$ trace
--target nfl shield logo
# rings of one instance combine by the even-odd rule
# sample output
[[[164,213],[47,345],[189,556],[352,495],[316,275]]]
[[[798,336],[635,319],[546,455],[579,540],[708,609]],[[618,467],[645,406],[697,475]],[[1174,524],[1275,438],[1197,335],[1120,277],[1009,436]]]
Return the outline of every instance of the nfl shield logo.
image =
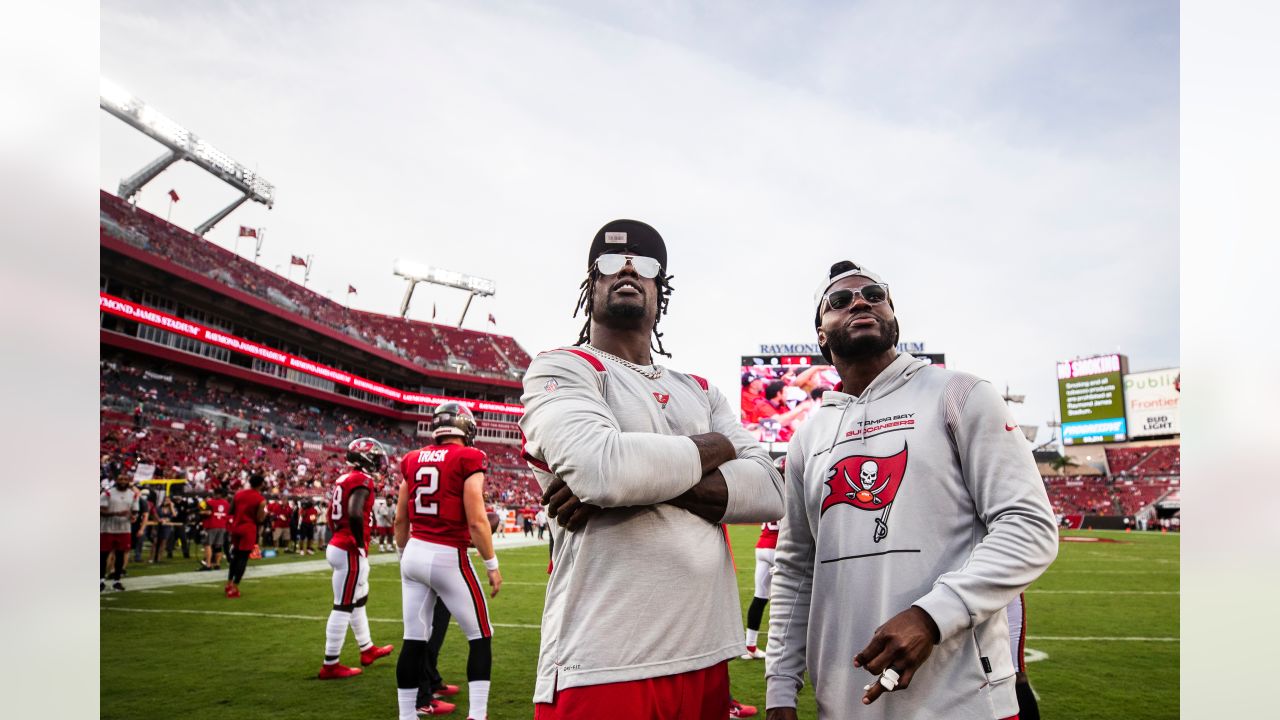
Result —
[[[549,379],[544,386],[544,390],[549,393],[555,391],[558,387],[558,382],[554,379]]]

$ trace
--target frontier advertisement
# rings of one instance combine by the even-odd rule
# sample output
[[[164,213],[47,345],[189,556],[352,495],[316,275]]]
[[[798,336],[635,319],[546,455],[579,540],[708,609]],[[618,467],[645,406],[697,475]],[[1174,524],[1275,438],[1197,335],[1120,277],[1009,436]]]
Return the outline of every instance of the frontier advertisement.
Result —
[[[1129,435],[1134,438],[1174,435],[1180,434],[1179,413],[1179,367],[1159,370],[1129,374],[1124,377],[1124,394]]]
[[[1123,375],[1127,364],[1122,355],[1108,355],[1058,363],[1058,374],[1062,440],[1065,445],[1101,442],[1117,442],[1127,440],[1129,436],[1125,412]]]

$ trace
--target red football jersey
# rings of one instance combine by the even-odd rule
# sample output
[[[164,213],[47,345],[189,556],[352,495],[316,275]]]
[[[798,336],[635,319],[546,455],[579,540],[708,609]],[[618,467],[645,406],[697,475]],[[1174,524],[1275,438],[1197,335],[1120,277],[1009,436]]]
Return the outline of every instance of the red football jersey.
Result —
[[[757,548],[774,549],[777,545],[779,530],[779,526],[777,522],[768,522],[762,524],[762,528],[760,537],[755,547]]]
[[[448,444],[428,446],[406,454],[401,462],[401,472],[410,489],[408,517],[411,537],[435,543],[461,548],[469,547],[471,541],[463,501],[463,488],[465,480],[476,473],[484,473],[487,468],[487,455],[475,447]]]
[[[233,499],[234,509],[233,527],[244,528],[251,532],[257,524],[257,515],[258,509],[265,501],[264,497],[258,490],[247,488],[237,492]]]
[[[369,475],[357,470],[353,470],[337,478],[329,495],[329,521],[334,533],[330,544],[346,550],[367,549],[372,530],[372,512],[374,500],[374,481]],[[364,543],[362,549],[357,546],[349,524],[350,519],[347,504],[351,492],[362,487],[368,490],[362,513]]]
[[[271,510],[273,518],[273,528],[287,528],[290,524],[291,509],[287,502],[276,502]]]
[[[306,507],[301,512],[301,522],[307,524],[314,524],[319,514],[318,510],[314,507]]]
[[[218,498],[214,497],[206,501],[206,507],[211,513],[204,521],[203,525],[205,529],[224,529],[228,527],[230,519],[229,513],[230,507],[230,502],[224,498]]]

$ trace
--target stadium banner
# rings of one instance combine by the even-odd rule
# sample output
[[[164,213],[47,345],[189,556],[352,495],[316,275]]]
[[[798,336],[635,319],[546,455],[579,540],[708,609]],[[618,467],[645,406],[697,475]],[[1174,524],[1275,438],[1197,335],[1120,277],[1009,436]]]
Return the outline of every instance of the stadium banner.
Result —
[[[807,418],[817,407],[821,393],[834,388],[841,381],[838,372],[822,355],[819,346],[813,343],[760,343],[761,354],[741,356],[741,371],[740,421],[745,429],[774,450],[782,451]],[[898,345],[899,352],[908,353],[933,365],[945,368],[945,353],[924,353],[924,342],[903,342]],[[781,402],[769,403],[767,395],[773,383],[780,383]]]
[[[435,406],[445,402],[457,402],[475,411],[522,415],[524,411],[522,406],[518,405],[403,391],[281,351],[198,324],[100,291],[100,311],[109,313],[250,356],[342,385],[408,404]]]
[[[1120,355],[1107,355],[1057,363],[1062,441],[1064,445],[1125,441],[1129,436],[1125,415],[1123,375],[1127,369],[1127,357]]]
[[[1179,409],[1179,390],[1180,368],[1171,368],[1124,375],[1124,393],[1127,423],[1130,436],[1134,438],[1180,434]]]

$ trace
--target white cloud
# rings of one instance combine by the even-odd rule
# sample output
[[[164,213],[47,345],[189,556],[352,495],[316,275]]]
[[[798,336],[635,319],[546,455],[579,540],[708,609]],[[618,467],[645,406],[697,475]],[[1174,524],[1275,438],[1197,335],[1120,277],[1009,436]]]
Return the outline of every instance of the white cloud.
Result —
[[[870,3],[822,16],[820,6],[742,11],[733,3],[694,13],[682,5],[507,7],[412,3],[394,8],[311,3],[202,6],[107,3],[103,4],[103,73],[262,173],[280,187],[277,209],[244,208],[209,236],[228,245],[239,223],[269,227],[264,265],[286,262],[289,253],[317,255],[312,287],[339,291],[356,284],[359,307],[394,313],[402,287],[389,271],[395,256],[494,278],[499,295],[473,305],[468,325],[483,328],[488,311],[531,352],[573,341],[580,323],[570,318],[591,235],[610,218],[632,217],[650,222],[667,237],[677,292],[663,325],[676,367],[704,374],[732,392],[738,355],[765,341],[809,341],[813,282],[833,260],[850,257],[880,270],[893,284],[906,339],[924,340],[953,364],[1029,395],[1019,417],[1027,424],[1043,423],[1055,406],[1054,360],[1119,346],[1139,369],[1177,363],[1177,192],[1176,43],[1133,22],[1148,16],[1096,8],[996,6],[928,13],[894,3]],[[191,228],[229,200],[230,192],[191,169],[175,169],[149,187],[142,204],[163,215],[162,193],[174,182],[185,186],[174,220]],[[158,153],[112,117],[103,117],[102,185],[107,189]],[[415,299],[415,317],[427,317],[434,298],[444,320],[457,316],[464,298],[438,290]],[[1138,78],[1149,92],[1119,93]],[[1142,101],[1109,102],[1117,94]]]

